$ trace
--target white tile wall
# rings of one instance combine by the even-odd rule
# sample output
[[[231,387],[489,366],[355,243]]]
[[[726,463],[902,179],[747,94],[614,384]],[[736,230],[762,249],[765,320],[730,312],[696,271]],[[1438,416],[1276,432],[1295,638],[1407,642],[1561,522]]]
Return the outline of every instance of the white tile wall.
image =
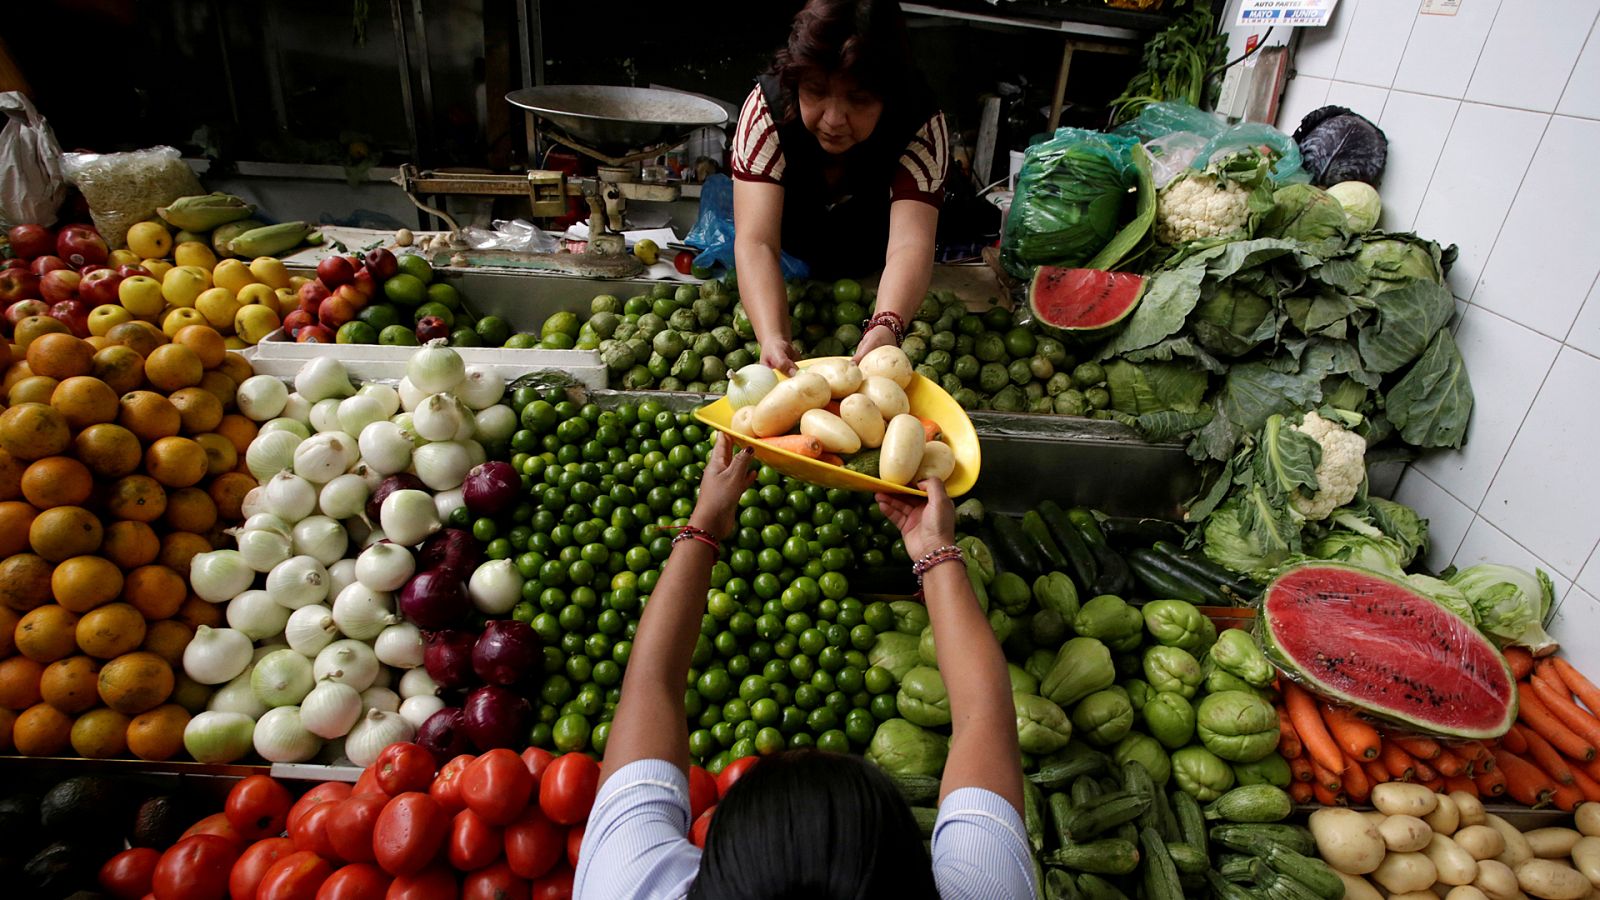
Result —
[[[1490,561],[1545,569],[1558,590],[1557,613],[1551,629],[1579,667],[1600,678],[1600,513],[1600,315],[1600,81],[1600,5],[1593,0],[1463,0],[1456,16],[1421,16],[1415,0],[1341,0],[1330,28],[1300,34],[1280,126],[1292,130],[1300,114],[1325,102],[1350,106],[1378,122],[1390,139],[1390,164],[1381,188],[1385,203],[1383,224],[1461,246],[1449,283],[1464,311],[1456,330],[1478,400],[1464,450],[1427,455],[1404,476],[1397,496],[1429,517],[1433,541],[1428,561],[1434,567]],[[1243,30],[1230,28],[1233,42],[1243,44]]]

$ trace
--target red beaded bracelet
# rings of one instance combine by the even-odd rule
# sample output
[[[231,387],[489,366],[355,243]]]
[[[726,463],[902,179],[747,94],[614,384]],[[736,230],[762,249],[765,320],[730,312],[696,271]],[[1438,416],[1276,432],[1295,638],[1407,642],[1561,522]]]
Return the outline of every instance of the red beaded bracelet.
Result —
[[[676,528],[678,533],[671,539],[671,544],[675,545],[684,540],[696,540],[709,546],[715,551],[720,551],[720,542],[707,531],[692,525],[683,525]]]
[[[912,564],[912,570],[917,579],[918,585],[920,591],[926,572],[940,564],[951,561],[959,561],[964,559],[963,550],[953,545],[946,545],[934,549]]]
[[[862,323],[863,334],[875,327],[881,325],[889,328],[894,335],[897,347],[903,342],[905,330],[905,323],[903,317],[892,311],[885,310],[875,313]]]

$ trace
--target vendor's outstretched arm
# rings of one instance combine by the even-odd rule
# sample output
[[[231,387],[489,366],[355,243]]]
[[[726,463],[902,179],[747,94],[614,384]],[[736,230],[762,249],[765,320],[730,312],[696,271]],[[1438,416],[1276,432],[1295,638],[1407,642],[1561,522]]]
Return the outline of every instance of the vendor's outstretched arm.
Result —
[[[890,230],[884,268],[878,288],[874,312],[894,312],[909,326],[926,295],[931,277],[939,208],[914,198],[893,201],[890,208]],[[857,360],[877,346],[896,343],[893,332],[888,327],[878,326],[864,334],[855,356]]]
[[[765,182],[736,179],[734,183],[735,257],[740,300],[751,322],[762,351],[762,362],[789,374],[795,373],[794,354],[790,346],[788,301],[780,263],[781,245],[781,226],[785,189],[780,185]]]

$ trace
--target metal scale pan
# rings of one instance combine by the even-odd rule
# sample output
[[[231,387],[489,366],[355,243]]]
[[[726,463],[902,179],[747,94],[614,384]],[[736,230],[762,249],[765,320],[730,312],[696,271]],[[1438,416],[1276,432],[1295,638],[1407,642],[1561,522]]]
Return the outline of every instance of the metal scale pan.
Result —
[[[515,90],[507,95],[507,101],[544,119],[553,128],[552,136],[574,148],[614,164],[652,156],[679,143],[698,128],[723,125],[727,119],[726,111],[713,101],[690,94],[646,88],[591,85],[546,85]]]

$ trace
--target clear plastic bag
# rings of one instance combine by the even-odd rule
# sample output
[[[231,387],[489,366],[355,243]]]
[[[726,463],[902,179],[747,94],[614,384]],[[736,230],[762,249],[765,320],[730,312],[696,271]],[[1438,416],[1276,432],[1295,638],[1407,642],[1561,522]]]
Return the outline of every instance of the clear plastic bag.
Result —
[[[493,220],[493,230],[470,225],[463,229],[463,237],[470,248],[479,250],[496,249],[519,252],[531,252],[552,253],[560,250],[561,244],[559,239],[547,233],[529,221],[522,219],[509,220]]]
[[[1272,182],[1278,186],[1310,181],[1303,167],[1300,149],[1293,139],[1272,126],[1260,123],[1241,123],[1231,126],[1221,117],[1184,103],[1166,101],[1148,104],[1137,118],[1114,129],[1113,134],[1135,137],[1145,144],[1155,162],[1158,185],[1164,185],[1176,172],[1163,180],[1163,171],[1171,167],[1177,156],[1170,151],[1179,148],[1186,149],[1194,143],[1193,138],[1178,135],[1198,135],[1202,140],[1188,164],[1201,170],[1219,158],[1242,151],[1267,147],[1280,157],[1271,171]],[[1171,161],[1161,162],[1161,152],[1167,152]]]
[[[96,228],[111,248],[125,247],[125,235],[132,225],[157,216],[156,210],[180,198],[205,193],[198,180],[175,148],[160,146],[137,151],[105,154],[69,153],[62,159],[67,180],[80,190],[88,204]]]
[[[1118,232],[1124,198],[1138,186],[1138,174],[1132,159],[1132,148],[1138,145],[1137,138],[1063,127],[1051,139],[1028,148],[1000,245],[1000,262],[1013,277],[1027,279],[1038,265],[1077,267],[1094,258]]]
[[[5,114],[0,129],[0,226],[9,227],[20,224],[53,225],[66,191],[66,181],[62,173],[61,150],[51,128],[26,97],[19,92],[0,93],[0,113]]]
[[[707,178],[702,188],[698,219],[684,240],[685,244],[700,250],[694,261],[695,266],[711,269],[720,263],[727,269],[735,269],[733,198],[733,181],[728,175],[714,174]],[[779,257],[782,274],[785,279],[806,278],[809,274],[809,265],[785,252]]]

